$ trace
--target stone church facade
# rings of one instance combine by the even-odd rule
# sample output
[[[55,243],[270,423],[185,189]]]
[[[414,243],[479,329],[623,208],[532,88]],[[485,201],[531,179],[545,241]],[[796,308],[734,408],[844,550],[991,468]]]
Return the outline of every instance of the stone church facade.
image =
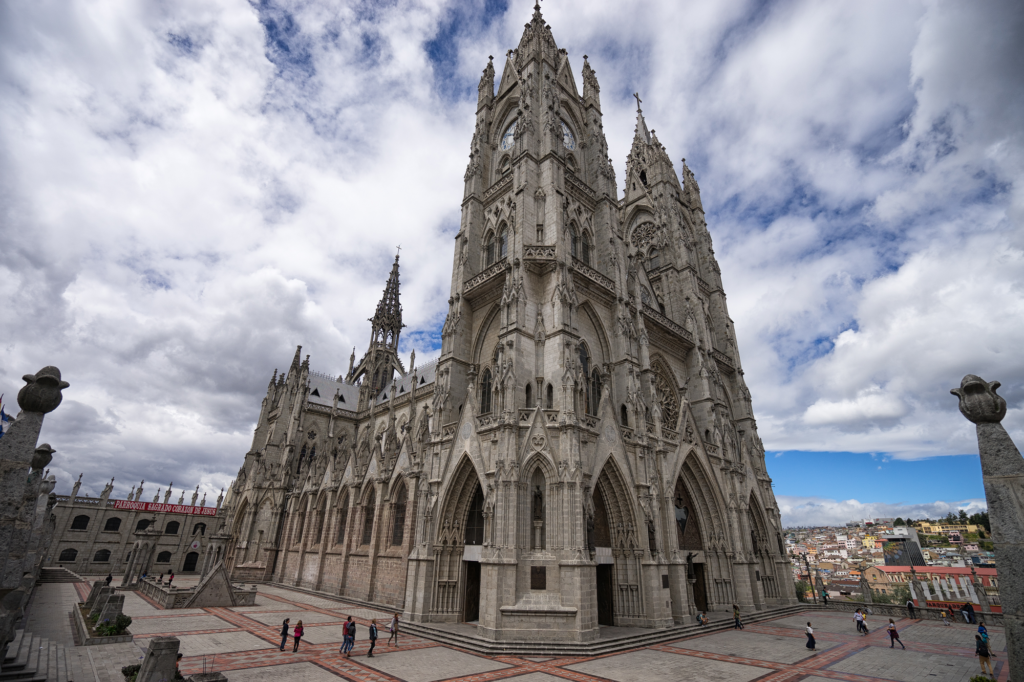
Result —
[[[493,61],[483,72],[454,258],[449,308],[437,362],[406,369],[396,353],[402,326],[397,258],[373,320],[369,351],[340,377],[314,372],[298,350],[288,371],[270,381],[251,448],[224,504],[232,522],[227,561],[236,579],[277,581],[401,608],[409,620],[424,622],[476,622],[478,635],[492,639],[594,640],[601,625],[663,627],[686,621],[699,610],[757,609],[795,603],[781,527],[697,183],[684,162],[681,178],[639,109],[621,197],[603,133],[598,80],[584,55],[581,90],[537,7],[516,50],[509,50],[495,95]]]

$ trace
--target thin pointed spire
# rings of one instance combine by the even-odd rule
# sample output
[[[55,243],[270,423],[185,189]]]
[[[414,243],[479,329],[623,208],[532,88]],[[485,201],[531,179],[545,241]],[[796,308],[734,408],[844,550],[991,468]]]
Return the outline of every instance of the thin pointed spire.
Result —
[[[387,346],[397,348],[398,338],[401,328],[405,326],[402,322],[402,309],[400,301],[399,252],[395,258],[390,274],[381,299],[378,304],[374,316],[370,319],[373,329],[373,343],[382,343]]]
[[[302,345],[298,345],[291,365],[291,369],[298,370],[301,364],[301,355]]]
[[[641,106],[642,100],[637,92],[633,94],[637,101],[637,121],[635,131],[635,139],[638,138],[647,144],[651,144],[651,135],[647,127],[643,114]]]

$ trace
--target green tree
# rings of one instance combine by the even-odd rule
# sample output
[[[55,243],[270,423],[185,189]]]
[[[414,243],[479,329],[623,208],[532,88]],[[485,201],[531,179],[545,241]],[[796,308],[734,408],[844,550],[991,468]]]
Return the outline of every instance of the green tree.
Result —
[[[949,524],[955,524],[958,522],[958,518],[953,512],[949,512],[945,518],[945,521]]]
[[[958,520],[960,524],[969,524],[969,519],[968,515],[964,509],[959,509]]]
[[[897,517],[894,521],[894,526],[902,526],[907,525],[903,518],[899,517]]]
[[[973,525],[979,525],[984,527],[987,532],[991,532],[989,521],[989,516],[987,510],[985,511],[976,513],[969,516],[968,522]]]
[[[810,585],[805,581],[801,580],[795,582],[795,590],[797,598],[801,602],[808,602],[808,594],[810,590]]]

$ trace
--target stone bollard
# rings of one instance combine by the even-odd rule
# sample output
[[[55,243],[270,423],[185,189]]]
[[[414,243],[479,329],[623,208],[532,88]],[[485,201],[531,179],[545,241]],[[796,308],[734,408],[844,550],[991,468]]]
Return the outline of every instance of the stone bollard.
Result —
[[[99,615],[97,623],[109,622],[113,624],[118,616],[122,614],[124,599],[124,595],[120,594],[113,594],[108,598]]]
[[[959,408],[962,414],[976,426],[983,479],[999,573],[1001,605],[1004,619],[1010,679],[1024,679],[1024,459],[1001,423],[1007,408],[1005,400],[995,393],[1000,385],[999,381],[987,382],[975,375],[965,375],[959,388],[950,391],[959,398]]]
[[[177,637],[158,637],[151,640],[135,682],[172,682],[176,677],[176,665],[180,642]]]
[[[102,580],[98,581],[94,581],[89,594],[84,603],[85,606],[91,609],[94,605],[100,590],[106,586],[105,581]]]
[[[108,600],[114,593],[114,589],[112,587],[104,586],[99,590],[93,603],[88,615],[91,617],[100,613]]]

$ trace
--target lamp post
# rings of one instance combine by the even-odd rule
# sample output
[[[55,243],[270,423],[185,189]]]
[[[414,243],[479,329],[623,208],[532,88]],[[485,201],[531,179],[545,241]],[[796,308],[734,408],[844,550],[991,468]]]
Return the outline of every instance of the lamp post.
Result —
[[[812,596],[815,604],[819,603],[818,602],[817,595],[817,588],[812,579],[808,559],[806,554],[804,554],[803,557],[808,577],[808,581],[811,586]]]

